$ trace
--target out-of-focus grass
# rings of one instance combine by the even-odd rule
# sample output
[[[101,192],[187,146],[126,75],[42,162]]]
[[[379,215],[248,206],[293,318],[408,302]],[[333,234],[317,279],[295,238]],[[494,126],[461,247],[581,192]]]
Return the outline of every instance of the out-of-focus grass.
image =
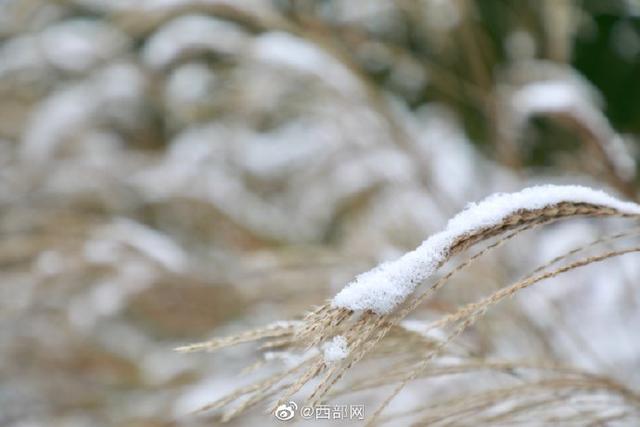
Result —
[[[517,189],[533,181],[587,182],[637,200],[637,134],[640,124],[638,5],[634,2],[507,1],[259,1],[139,2],[9,0],[0,4],[0,395],[1,426],[113,426],[209,425],[209,421],[186,413],[255,378],[235,374],[255,357],[250,345],[224,354],[184,356],[171,351],[172,347],[302,314],[342,287],[356,273],[414,247],[462,206],[491,192]],[[535,355],[536,359],[580,366],[637,388],[640,378],[623,370],[638,363],[637,337],[626,326],[638,320],[637,265],[621,261],[584,276],[573,276],[547,294],[523,293],[548,315],[541,320],[509,303],[473,327],[462,344],[484,357]],[[443,314],[496,289],[524,265],[538,265],[567,245],[597,236],[603,229],[584,224],[541,231],[511,250],[498,253],[464,274],[439,296],[419,307],[418,318]],[[237,423],[263,425],[273,419],[257,411]],[[542,97],[519,96],[542,86]],[[565,326],[556,334],[544,320]],[[586,282],[578,291],[571,283]]]

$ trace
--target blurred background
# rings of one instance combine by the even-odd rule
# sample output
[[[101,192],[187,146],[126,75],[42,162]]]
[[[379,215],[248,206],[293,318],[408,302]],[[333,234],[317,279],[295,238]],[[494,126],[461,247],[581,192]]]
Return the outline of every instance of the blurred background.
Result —
[[[0,426],[211,426],[213,421],[186,414],[254,378],[238,375],[256,356],[254,347],[242,346],[216,354],[176,354],[173,347],[282,319],[295,318],[332,295],[359,272],[416,246],[468,203],[497,191],[512,191],[537,183],[579,183],[601,188],[626,199],[639,201],[640,117],[640,2],[636,0],[579,1],[361,0],[0,0]],[[560,361],[607,375],[638,391],[640,382],[640,297],[638,261],[632,257],[611,261],[531,289],[491,313],[467,337],[480,355]],[[578,220],[538,230],[484,261],[415,313],[445,313],[502,285],[576,244],[587,242],[619,223]],[[273,421],[258,410],[231,425],[267,425]]]

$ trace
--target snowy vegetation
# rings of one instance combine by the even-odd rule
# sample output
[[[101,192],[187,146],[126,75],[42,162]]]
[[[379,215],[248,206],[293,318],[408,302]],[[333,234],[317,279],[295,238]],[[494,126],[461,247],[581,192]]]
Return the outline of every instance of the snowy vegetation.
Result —
[[[640,131],[640,9],[635,1],[563,1],[173,0],[0,0],[0,425],[9,427],[72,426],[211,426],[223,419],[233,426],[270,425],[277,405],[365,404],[367,423],[385,425],[636,425],[640,424],[640,306],[638,135]]]

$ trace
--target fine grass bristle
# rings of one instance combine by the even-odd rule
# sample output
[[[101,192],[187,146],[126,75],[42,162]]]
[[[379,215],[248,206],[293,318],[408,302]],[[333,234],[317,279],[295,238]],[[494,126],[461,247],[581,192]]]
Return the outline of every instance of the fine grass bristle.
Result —
[[[305,401],[311,405],[317,405],[325,399],[336,395],[394,384],[393,390],[368,419],[369,424],[382,420],[381,413],[410,381],[435,375],[449,375],[490,370],[498,370],[512,377],[520,378],[516,371],[532,365],[489,361],[467,354],[462,365],[454,367],[433,366],[433,362],[449,350],[450,344],[497,303],[537,283],[575,269],[612,258],[640,251],[639,247],[607,251],[570,262],[570,258],[602,245],[638,235],[637,228],[601,238],[556,257],[536,268],[523,279],[475,302],[470,303],[427,324],[423,330],[449,331],[441,340],[432,340],[423,335],[419,344],[408,338],[407,331],[401,327],[401,321],[428,298],[448,283],[452,277],[489,252],[524,232],[564,218],[587,217],[635,217],[639,215],[616,209],[610,206],[587,203],[562,202],[536,209],[520,209],[496,222],[456,237],[444,251],[444,257],[438,262],[437,269],[472,246],[485,243],[481,250],[463,259],[460,264],[436,280],[425,291],[413,293],[392,312],[378,313],[372,310],[352,310],[327,302],[306,315],[302,321],[276,324],[228,337],[178,348],[180,352],[211,351],[246,342],[262,341],[261,348],[287,349],[294,352],[317,351],[297,365],[251,386],[242,388],[226,397],[206,406],[202,410],[220,409],[243,397],[241,404],[223,415],[222,420],[228,420],[279,392],[278,398],[271,411],[298,393],[313,380],[318,379]],[[552,390],[562,395],[567,389],[588,391],[592,388],[604,389],[611,395],[627,394],[626,401],[635,402],[635,396],[614,383],[608,385],[594,378],[574,378],[562,369],[550,367],[545,371],[551,378],[534,382],[462,396],[441,404],[423,407],[420,411],[421,422],[426,424],[457,420],[461,414],[472,410],[482,414],[486,422],[505,422],[526,411],[537,411],[554,403],[542,390]],[[380,360],[389,360],[391,367],[379,377],[354,383],[341,391],[333,393],[334,387],[354,365],[373,355],[380,351]],[[329,362],[322,357],[321,346],[336,336],[344,337],[349,354],[341,360]],[[510,409],[496,414],[489,411],[497,403],[515,398]],[[403,354],[394,366],[391,361],[399,354]],[[404,339],[396,339],[400,331],[404,331]],[[394,348],[386,346],[385,342],[394,342]],[[530,398],[521,398],[529,392]]]

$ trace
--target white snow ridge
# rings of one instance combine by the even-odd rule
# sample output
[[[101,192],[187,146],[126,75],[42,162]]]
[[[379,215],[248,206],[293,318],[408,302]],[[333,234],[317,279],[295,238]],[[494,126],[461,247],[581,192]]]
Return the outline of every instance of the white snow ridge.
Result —
[[[444,230],[431,236],[416,249],[405,254],[397,260],[383,263],[368,271],[359,275],[335,296],[332,302],[333,307],[354,310],[369,310],[382,315],[390,312],[409,296],[419,284],[433,274],[440,264],[445,261],[451,246],[458,238],[482,229],[501,223],[503,219],[518,211],[528,211],[540,209],[563,202],[584,203],[612,208],[623,214],[640,215],[640,205],[634,203],[621,201],[601,191],[582,186],[567,186],[545,185],[527,188],[515,193],[497,193],[478,203],[472,203],[450,220]]]
[[[322,348],[325,362],[330,363],[338,361],[343,359],[348,356],[348,346],[347,341],[345,337],[341,335],[337,335],[330,341],[323,344]]]

